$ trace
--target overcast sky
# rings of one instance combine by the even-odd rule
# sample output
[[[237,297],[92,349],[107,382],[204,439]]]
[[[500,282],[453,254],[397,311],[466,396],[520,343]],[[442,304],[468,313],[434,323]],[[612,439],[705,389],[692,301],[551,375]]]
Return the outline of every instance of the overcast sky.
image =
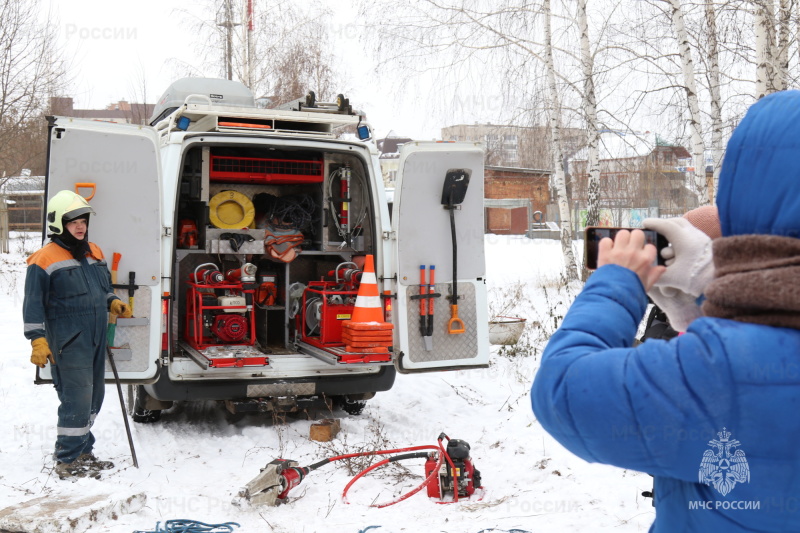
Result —
[[[105,0],[72,0],[68,2],[49,0],[51,19],[57,21],[61,48],[73,74],[70,96],[74,98],[76,108],[102,108],[121,99],[134,100],[141,92],[142,69],[146,80],[148,103],[154,103],[175,78],[173,65],[177,62],[197,65],[199,61],[194,49],[196,45],[183,9],[192,13],[194,2],[174,0],[137,0],[133,2],[117,2]],[[348,75],[349,98],[354,106],[366,111],[379,137],[394,129],[400,135],[423,139],[438,137],[440,129],[448,119],[434,118],[416,94],[409,94],[401,101],[391,95],[386,85],[379,85],[371,73],[370,55],[360,49],[359,30],[349,25],[352,13],[346,10],[348,2],[339,0],[336,7],[342,19],[331,22],[339,39],[335,52],[341,59]]]

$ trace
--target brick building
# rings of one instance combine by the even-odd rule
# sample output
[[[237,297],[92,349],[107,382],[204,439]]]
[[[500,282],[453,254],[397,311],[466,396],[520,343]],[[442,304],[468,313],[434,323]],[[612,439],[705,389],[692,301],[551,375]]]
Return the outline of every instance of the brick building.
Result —
[[[548,170],[492,166],[486,166],[484,172],[485,177],[484,192],[486,208],[485,229],[486,233],[524,235],[530,228],[532,223],[540,217],[536,212],[541,212],[543,217],[550,202],[550,192],[549,183],[552,172]]]
[[[641,219],[648,216],[678,216],[698,206],[697,195],[689,189],[691,169],[691,154],[686,148],[668,143],[651,133],[619,132],[606,132],[601,135],[600,155],[600,225],[611,226],[637,226]],[[585,149],[570,161],[568,177],[578,230],[583,230],[587,204],[588,176]]]
[[[155,104],[144,104],[130,103],[124,100],[110,104],[104,109],[75,109],[73,98],[69,97],[50,97],[50,114],[55,115],[102,120],[118,123],[147,124],[153,112]]]

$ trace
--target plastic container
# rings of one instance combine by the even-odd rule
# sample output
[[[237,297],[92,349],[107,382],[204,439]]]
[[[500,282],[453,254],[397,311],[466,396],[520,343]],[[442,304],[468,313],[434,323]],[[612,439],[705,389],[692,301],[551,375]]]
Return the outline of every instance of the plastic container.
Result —
[[[524,330],[527,319],[519,317],[512,317],[498,316],[489,322],[489,342],[493,345],[512,345],[518,342]]]

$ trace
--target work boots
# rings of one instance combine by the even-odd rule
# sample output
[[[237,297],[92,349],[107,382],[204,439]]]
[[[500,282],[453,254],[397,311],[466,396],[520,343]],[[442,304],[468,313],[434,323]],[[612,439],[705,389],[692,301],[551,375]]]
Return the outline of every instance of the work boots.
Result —
[[[103,461],[98,459],[92,452],[82,454],[77,458],[75,462],[83,465],[93,470],[97,471],[108,470],[114,468],[114,463],[110,461]]]
[[[74,480],[78,478],[91,477],[97,479],[100,477],[99,471],[91,469],[77,460],[75,462],[69,463],[56,462],[54,469],[54,471],[61,480]]]
[[[71,463],[63,463],[57,461],[54,470],[61,480],[88,477],[99,479],[101,471],[110,469],[114,467],[113,463],[109,461],[102,461],[98,459],[91,453],[86,453],[79,456],[76,460]]]

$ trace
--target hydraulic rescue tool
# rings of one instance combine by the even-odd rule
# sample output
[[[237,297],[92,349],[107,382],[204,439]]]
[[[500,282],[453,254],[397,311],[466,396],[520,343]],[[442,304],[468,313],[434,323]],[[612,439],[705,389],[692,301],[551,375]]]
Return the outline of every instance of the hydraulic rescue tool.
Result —
[[[387,450],[379,450],[341,455],[325,459],[306,467],[300,467],[297,461],[285,459],[276,459],[268,463],[255,478],[251,481],[239,492],[239,496],[253,505],[277,505],[285,501],[290,491],[301,483],[310,472],[335,461],[359,457],[381,455],[392,455],[373,464],[353,477],[343,490],[342,499],[347,504],[347,493],[354,483],[364,475],[391,462],[416,458],[426,458],[424,481],[412,490],[388,502],[372,503],[371,507],[383,508],[400,502],[427,487],[427,496],[439,499],[439,503],[451,503],[463,498],[470,498],[482,486],[480,472],[476,470],[469,453],[471,447],[464,440],[452,439],[442,432],[437,439],[437,445],[426,445]],[[446,448],[442,442],[445,438],[448,442]]]

